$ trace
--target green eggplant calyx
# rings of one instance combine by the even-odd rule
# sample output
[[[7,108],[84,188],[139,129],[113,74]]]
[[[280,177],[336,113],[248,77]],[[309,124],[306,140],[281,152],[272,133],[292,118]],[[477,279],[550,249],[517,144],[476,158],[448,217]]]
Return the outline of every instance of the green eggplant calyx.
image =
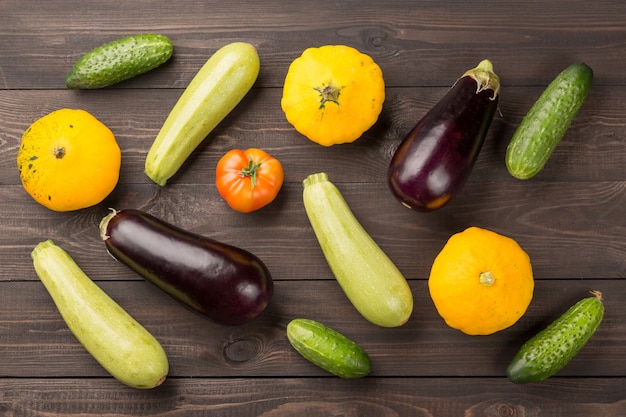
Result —
[[[484,90],[491,90],[494,92],[491,98],[492,101],[498,96],[500,88],[500,80],[498,75],[493,70],[492,62],[486,59],[480,62],[478,66],[465,72],[461,78],[468,76],[474,79],[477,84],[476,94],[477,94]]]
[[[109,214],[104,217],[103,218],[100,222],[99,225],[100,236],[102,240],[107,240],[109,237],[107,231],[108,226],[109,222],[118,212],[118,211],[112,208],[109,208],[110,212]]]

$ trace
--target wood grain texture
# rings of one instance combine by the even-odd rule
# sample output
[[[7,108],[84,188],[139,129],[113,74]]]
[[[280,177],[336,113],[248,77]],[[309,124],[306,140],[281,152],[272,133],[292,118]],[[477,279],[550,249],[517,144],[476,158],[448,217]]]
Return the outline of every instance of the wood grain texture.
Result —
[[[75,60],[85,51],[113,39],[132,33],[156,31],[170,36],[175,44],[175,56],[171,64],[146,77],[128,82],[123,87],[157,88],[184,87],[211,53],[224,43],[239,40],[253,42],[263,55],[259,85],[266,87],[281,87],[289,63],[307,47],[337,43],[349,44],[373,56],[381,66],[390,86],[448,85],[450,80],[459,76],[458,71],[488,56],[510,76],[507,84],[542,85],[550,80],[555,67],[583,57],[600,75],[598,83],[612,85],[624,79],[620,67],[626,29],[623,24],[624,5],[617,0],[594,3],[576,0],[563,7],[560,3],[476,1],[471,3],[459,1],[421,1],[417,3],[390,1],[377,5],[355,1],[321,0],[311,6],[274,0],[267,0],[251,3],[239,0],[226,3],[210,1],[186,0],[173,9],[169,2],[142,0],[130,4],[110,6],[107,2],[51,0],[42,5],[35,1],[20,2],[9,0],[0,19],[5,47],[0,55],[3,64],[5,85],[20,88],[62,88],[64,77]],[[37,71],[38,67],[49,67],[47,72]]]
[[[626,6],[622,0],[581,1],[473,1],[441,0],[368,2],[324,0],[308,3],[262,0],[257,1],[141,0],[125,2],[81,0],[3,1],[0,14],[0,415],[9,417],[124,416],[194,417],[199,416],[375,416],[620,417],[626,414],[626,188],[626,54]],[[110,257],[99,236],[98,223],[110,208],[140,208],[185,229],[249,250],[261,258],[271,270],[277,289],[268,310],[254,322],[241,326],[220,326],[190,311]],[[489,57],[502,81],[499,109],[471,177],[461,192],[446,208],[427,214],[410,211],[394,200],[386,184],[387,165],[403,137],[464,71]],[[490,336],[469,337],[444,325],[428,294],[427,280],[433,259],[451,235],[475,224],[515,238],[530,256],[537,285],[527,313],[512,327]],[[133,390],[112,379],[72,336],[33,270],[30,252],[37,243],[50,238],[69,252],[88,275],[162,342],[170,360],[171,372],[164,386],[148,391]],[[35,203],[22,189],[15,159],[23,131],[36,119],[61,107],[85,108],[112,129],[123,152],[120,182],[112,194],[99,205],[72,213],[55,213]],[[355,143],[325,148],[306,140],[289,125],[280,109],[282,84],[290,62],[309,46],[349,44],[372,56],[384,71],[387,97],[379,121]],[[407,277],[415,298],[415,311],[405,327],[384,330],[365,321],[348,302],[325,262],[302,206],[302,180],[311,173],[327,171],[361,223]],[[259,49],[262,70],[256,85],[234,111],[212,132],[165,188],[152,184],[143,171],[144,159],[166,116],[195,73],[215,50],[231,41],[249,41]],[[594,83],[588,99],[543,171],[529,182],[512,179],[504,165],[505,148],[517,125],[550,80],[573,61],[584,61],[594,69]],[[606,318],[590,342],[559,374],[539,384],[515,385],[506,380],[504,369],[521,344],[594,288],[605,293]],[[107,41],[140,32],[157,32],[170,36],[176,49],[170,62],[146,74],[100,91],[68,91],[62,81],[80,55]],[[215,189],[214,168],[220,157],[231,148],[261,147],[283,162],[286,181],[276,201],[260,211],[244,215],[228,208]],[[315,318],[356,340],[369,353],[374,367],[369,377],[351,382],[333,377],[301,358],[289,345],[284,332],[288,321],[297,317]]]
[[[552,380],[541,385],[518,386],[493,378],[455,378],[455,389],[451,391],[448,379],[432,378],[393,378],[374,380],[370,379],[350,381],[328,378],[234,378],[228,379],[198,378],[167,381],[159,390],[145,391],[120,389],[115,381],[99,379],[87,379],[78,388],[75,380],[59,378],[49,385],[38,379],[23,379],[7,383],[0,380],[0,412],[9,417],[26,416],[41,417],[48,416],[95,415],[107,417],[140,417],[149,416],[180,417],[203,417],[207,415],[222,417],[237,417],[244,415],[268,417],[317,416],[341,416],[350,417],[373,416],[389,417],[402,416],[533,417],[545,415],[560,417],[586,417],[590,416],[621,417],[626,411],[623,396],[626,385],[625,378],[606,379],[588,378],[584,386],[571,379]]]
[[[626,203],[626,182],[579,182],[572,188],[563,183],[548,182],[529,188],[526,183],[512,182],[470,183],[459,197],[443,210],[425,215],[408,210],[393,199],[385,184],[339,183],[340,191],[363,226],[409,279],[427,279],[434,258],[450,236],[472,225],[487,228],[514,238],[531,256],[535,279],[605,279],[626,277],[624,207]],[[39,241],[50,238],[69,251],[94,279],[133,279],[123,268],[108,257],[99,235],[98,224],[108,212],[107,207],[141,209],[180,227],[225,243],[241,247],[260,257],[270,269],[275,280],[333,279],[330,270],[325,262],[305,213],[301,197],[302,187],[298,184],[285,184],[276,200],[262,211],[245,215],[230,210],[211,183],[203,186],[177,184],[161,189],[155,185],[141,184],[120,186],[103,204],[77,213],[53,213],[33,203],[20,186],[0,187],[0,200],[14,208],[12,213],[0,219],[4,234],[0,236],[0,244],[6,257],[0,268],[0,280],[36,279],[29,261],[30,252]]]

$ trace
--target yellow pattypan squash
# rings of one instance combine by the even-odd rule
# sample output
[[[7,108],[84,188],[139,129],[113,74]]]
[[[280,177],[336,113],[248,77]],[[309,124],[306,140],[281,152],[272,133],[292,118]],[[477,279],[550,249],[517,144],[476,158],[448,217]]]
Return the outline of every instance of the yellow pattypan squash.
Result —
[[[121,151],[111,130],[92,115],[84,110],[60,109],[44,116],[37,120],[24,132],[17,156],[17,163],[22,183],[25,189],[37,202],[54,211],[70,211],[85,208],[99,203],[112,192],[118,181],[121,162]]]
[[[317,48],[310,48],[305,50],[300,57],[294,60],[289,67],[284,84],[281,106],[288,120],[297,131],[314,142],[326,146],[352,142],[357,139],[376,122],[381,112],[385,96],[385,87],[381,69],[370,57],[349,46],[341,45],[328,45]]]
[[[470,227],[464,231],[453,235],[445,245],[433,263],[428,283],[430,294],[438,312],[449,326],[470,335],[488,335],[512,326],[526,311],[533,297],[534,282],[530,258],[517,242],[510,238],[485,229]]]

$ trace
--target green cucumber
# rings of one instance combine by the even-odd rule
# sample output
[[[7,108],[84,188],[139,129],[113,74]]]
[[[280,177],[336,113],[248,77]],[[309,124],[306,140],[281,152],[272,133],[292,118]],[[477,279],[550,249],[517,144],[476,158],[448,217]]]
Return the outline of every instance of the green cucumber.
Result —
[[[324,255],[336,279],[350,301],[362,316],[374,324],[384,327],[399,327],[407,322],[413,310],[413,298],[411,290],[403,275],[357,220],[336,186],[330,182],[326,173],[316,173],[308,176],[303,182],[303,200],[306,213]]]
[[[519,384],[542,381],[554,375],[568,364],[570,360],[576,356],[596,331],[602,321],[604,313],[604,306],[602,300],[602,294],[598,291],[592,291],[593,297],[584,298],[574,305],[542,331],[524,343],[508,367],[506,372],[509,379],[513,382]]]
[[[585,100],[591,87],[593,76],[593,71],[589,66],[583,63],[574,63],[564,70],[550,83],[531,108],[515,131],[507,148],[505,160],[508,171],[513,177],[524,180],[532,178],[542,170],[558,144],[562,139]]]
[[[31,254],[35,271],[47,290],[72,333],[101,366],[122,383],[138,389],[149,389],[161,385],[166,378],[169,368],[168,359],[162,347],[154,337],[88,277],[73,260],[70,255],[50,240],[38,244],[33,250]]]
[[[96,89],[106,87],[134,77],[157,67],[169,60],[173,52],[172,42],[166,36],[158,34],[138,34],[125,37],[97,47],[84,55],[76,62],[65,78],[65,85],[71,89]]]
[[[361,378],[369,374],[371,369],[371,362],[366,352],[357,343],[338,332],[317,321],[299,318],[291,321],[287,327],[287,337],[293,348],[305,358],[317,366],[341,378]]]
[[[253,45],[241,42],[235,42],[222,47],[212,55],[191,81],[169,114],[148,153],[145,163],[145,173],[156,183],[162,186],[177,172],[186,160],[212,130],[228,115],[250,90],[257,78],[260,70],[260,62],[258,54]]]

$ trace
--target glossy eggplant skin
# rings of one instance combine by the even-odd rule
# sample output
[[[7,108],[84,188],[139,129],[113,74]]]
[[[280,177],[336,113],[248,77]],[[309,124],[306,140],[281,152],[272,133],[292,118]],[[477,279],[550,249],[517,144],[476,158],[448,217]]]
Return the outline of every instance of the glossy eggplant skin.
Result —
[[[393,195],[405,206],[418,211],[427,212],[436,210],[447,204],[463,187],[476,161],[497,108],[499,96],[499,78],[493,73],[490,61],[484,60],[474,69],[466,72],[434,107],[430,109],[402,141],[391,160],[387,174],[388,184]],[[475,78],[473,71],[479,71],[479,76]]]
[[[221,324],[236,325],[247,323],[259,316],[269,304],[273,291],[273,283],[270,273],[261,260],[248,251],[189,232],[139,210],[128,209],[119,211],[114,210],[101,221],[100,228],[101,236],[109,253],[116,259],[191,309],[204,315]]]

